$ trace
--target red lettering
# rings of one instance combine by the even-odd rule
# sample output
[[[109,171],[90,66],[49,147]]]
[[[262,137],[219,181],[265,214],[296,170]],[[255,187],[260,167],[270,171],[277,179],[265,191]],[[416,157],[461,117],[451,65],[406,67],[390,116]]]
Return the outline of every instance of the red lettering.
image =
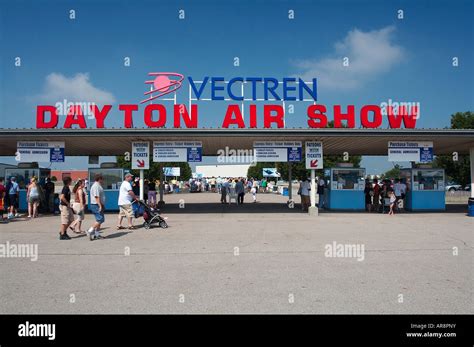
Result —
[[[145,107],[144,114],[144,121],[147,127],[157,128],[165,126],[166,122],[166,109],[163,105],[159,104],[150,104]],[[153,120],[153,111],[158,111],[158,118],[157,120]]]
[[[348,105],[348,113],[344,114],[341,113],[341,106],[339,105],[335,105],[334,108],[334,127],[337,128],[341,128],[345,126],[342,124],[342,120],[346,120],[347,122],[347,127],[350,128],[355,128],[355,109],[354,105]]]
[[[124,116],[124,126],[127,128],[132,128],[133,126],[133,111],[139,110],[138,109],[138,105],[128,104],[124,104],[126,105],[119,105],[119,110],[125,111]]]
[[[393,106],[388,106],[387,109],[388,117],[390,128],[401,128],[401,123],[403,119],[403,121],[405,128],[415,128],[417,119],[418,110],[418,106],[411,106],[411,113],[407,114],[405,106],[400,106],[397,115],[394,115]]]
[[[366,105],[362,107],[361,112],[361,125],[366,128],[376,128],[382,125],[382,116],[380,107],[377,105]],[[371,122],[368,118],[368,114],[369,112],[373,112],[374,116],[373,120]]]
[[[250,106],[250,128],[256,128],[257,126],[257,109],[256,105],[252,104]]]
[[[72,105],[69,110],[64,124],[64,128],[71,128],[73,124],[74,125],[78,125],[81,128],[87,128],[86,122],[80,105]]]
[[[56,127],[58,123],[58,119],[57,110],[55,106],[43,105],[39,105],[41,106],[37,106],[36,125],[37,128],[54,128]],[[45,112],[49,112],[51,116],[50,120],[48,121],[45,120]]]
[[[324,128],[326,127],[328,122],[327,121],[326,110],[327,112],[325,105],[315,104],[317,105],[312,105],[308,107],[307,112],[308,118],[309,118],[307,122],[308,126],[312,128]]]
[[[191,116],[189,116],[186,106],[183,104],[179,104],[181,105],[174,105],[174,126],[175,128],[179,128],[181,127],[180,122],[180,115],[181,115],[187,128],[197,128],[198,122],[198,112],[197,105],[191,105]]]
[[[104,105],[103,109],[101,110],[96,106],[98,105],[91,105],[90,108],[96,120],[96,127],[99,128],[104,128],[104,121],[108,114],[108,113],[112,107],[111,105]]]
[[[222,126],[223,128],[227,128],[232,124],[237,124],[239,128],[243,128],[246,126],[245,125],[240,109],[238,105],[229,105],[226,112]],[[235,114],[235,118],[231,117]]]
[[[265,105],[264,108],[264,128],[271,128],[271,123],[276,123],[278,128],[284,128],[285,124],[284,123],[284,111],[282,106],[280,105]],[[277,114],[272,114],[274,112]]]

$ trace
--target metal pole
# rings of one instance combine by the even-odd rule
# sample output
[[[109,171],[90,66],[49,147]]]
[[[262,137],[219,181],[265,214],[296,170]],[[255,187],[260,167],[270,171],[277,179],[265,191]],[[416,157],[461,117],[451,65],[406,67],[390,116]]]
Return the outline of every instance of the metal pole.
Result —
[[[164,199],[163,201],[164,191],[163,173],[163,171],[161,167],[160,168],[160,180],[159,191],[160,197],[159,206],[165,205],[164,204]]]
[[[309,215],[317,216],[318,214],[318,209],[316,206],[316,188],[315,173],[315,169],[311,169],[311,186],[310,195],[311,205],[308,210]]]
[[[473,200],[474,198],[474,148],[470,148],[470,167],[471,185],[470,196]]]
[[[288,196],[289,200],[292,200],[292,162],[288,162],[288,175],[289,183],[288,192]]]
[[[140,174],[139,189],[140,187],[139,196],[140,200],[144,201],[144,170],[142,169],[140,169]]]

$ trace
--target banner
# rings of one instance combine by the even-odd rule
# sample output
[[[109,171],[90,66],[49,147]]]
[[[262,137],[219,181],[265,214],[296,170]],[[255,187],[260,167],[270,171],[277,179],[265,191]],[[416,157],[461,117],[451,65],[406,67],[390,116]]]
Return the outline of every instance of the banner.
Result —
[[[302,141],[255,141],[253,146],[254,148],[255,157],[257,162],[297,162],[301,161],[302,153]]]
[[[153,141],[153,162],[202,162],[202,141]]]
[[[388,146],[388,161],[401,161],[425,163],[429,163],[433,161],[433,142],[427,141],[422,142],[404,141],[389,141]]]
[[[55,141],[56,142],[42,141],[17,141],[17,161],[22,162],[48,162],[52,163],[57,162],[64,162],[65,158],[65,142]]]

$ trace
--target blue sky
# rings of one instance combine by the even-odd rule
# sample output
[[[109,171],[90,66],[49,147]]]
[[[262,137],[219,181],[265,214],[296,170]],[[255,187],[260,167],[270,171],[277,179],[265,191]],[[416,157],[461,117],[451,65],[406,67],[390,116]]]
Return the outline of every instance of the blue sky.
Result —
[[[280,78],[287,76],[317,77],[319,85],[318,92],[319,102],[329,106],[354,104],[358,108],[365,104],[378,104],[389,101],[420,102],[421,112],[417,128],[440,128],[449,126],[450,115],[455,112],[473,110],[473,44],[474,28],[472,20],[474,6],[472,1],[200,1],[2,1],[0,5],[0,64],[0,119],[2,128],[34,127],[36,105],[55,102],[76,97],[94,99],[99,103],[111,102],[115,105],[106,122],[107,126],[122,126],[123,118],[116,105],[128,103],[138,104],[146,88],[143,83],[149,71],[175,71],[197,79],[204,76],[268,76]],[[200,105],[199,127],[215,126],[223,121],[224,110],[222,103]],[[286,117],[286,127],[306,127],[305,103],[295,105],[295,113]],[[372,159],[363,162],[371,170],[379,171],[391,166],[384,158]],[[187,86],[178,92],[178,101],[187,102]],[[342,69],[339,63],[345,55],[349,57],[349,67]],[[142,126],[142,113],[138,112],[135,126]],[[131,67],[124,67],[124,57],[131,57]],[[452,57],[459,57],[459,67],[452,67]],[[177,18],[180,9],[185,10],[185,20]],[[70,9],[75,10],[76,20],[69,19]],[[15,57],[21,57],[21,67],[15,67]],[[403,10],[404,19],[397,19],[398,9]],[[288,10],[294,10],[294,19],[288,19]],[[234,67],[234,57],[239,57],[240,66]]]

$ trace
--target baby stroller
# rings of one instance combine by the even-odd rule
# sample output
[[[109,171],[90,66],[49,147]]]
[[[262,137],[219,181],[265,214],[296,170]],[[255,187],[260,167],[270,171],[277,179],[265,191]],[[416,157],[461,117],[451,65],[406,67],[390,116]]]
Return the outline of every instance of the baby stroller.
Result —
[[[159,209],[154,209],[150,207],[142,201],[137,200],[132,203],[135,218],[143,217],[144,221],[143,226],[147,230],[151,228],[152,224],[158,223],[158,226],[162,228],[168,228],[168,225],[165,219],[161,217]]]

